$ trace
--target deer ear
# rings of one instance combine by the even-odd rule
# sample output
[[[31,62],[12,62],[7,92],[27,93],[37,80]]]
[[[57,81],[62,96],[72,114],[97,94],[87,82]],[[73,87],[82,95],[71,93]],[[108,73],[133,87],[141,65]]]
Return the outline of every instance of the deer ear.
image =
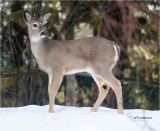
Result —
[[[31,20],[31,16],[28,11],[25,11],[24,13],[24,17],[26,22],[30,22]]]
[[[44,25],[49,22],[51,15],[51,13],[48,13],[44,15],[43,19],[43,23]]]

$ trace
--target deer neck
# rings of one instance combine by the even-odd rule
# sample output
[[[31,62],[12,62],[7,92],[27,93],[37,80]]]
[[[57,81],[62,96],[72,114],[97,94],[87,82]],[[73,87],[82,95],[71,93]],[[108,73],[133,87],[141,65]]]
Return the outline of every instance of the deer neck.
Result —
[[[37,60],[39,64],[40,63],[42,62],[40,62],[43,58],[44,50],[45,42],[47,39],[47,37],[44,38],[40,37],[32,37],[30,38],[31,44],[31,48],[32,52]]]

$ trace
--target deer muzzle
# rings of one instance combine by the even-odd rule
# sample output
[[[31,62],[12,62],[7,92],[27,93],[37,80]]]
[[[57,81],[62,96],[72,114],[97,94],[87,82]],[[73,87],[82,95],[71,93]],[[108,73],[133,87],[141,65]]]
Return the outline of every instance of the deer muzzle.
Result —
[[[45,31],[41,32],[41,36],[44,37],[48,36],[47,35],[47,33],[48,32]]]

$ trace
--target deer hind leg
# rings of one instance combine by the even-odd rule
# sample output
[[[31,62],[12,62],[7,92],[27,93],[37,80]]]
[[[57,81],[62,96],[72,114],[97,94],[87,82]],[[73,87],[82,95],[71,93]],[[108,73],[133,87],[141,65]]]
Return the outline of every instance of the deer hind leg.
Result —
[[[122,91],[121,82],[113,76],[113,74],[109,71],[107,72],[103,70],[103,71],[100,72],[100,71],[96,73],[99,77],[105,81],[114,91],[117,98],[118,113],[120,114],[124,114],[123,111],[123,106]],[[107,78],[106,76],[107,73]]]
[[[92,106],[91,112],[96,112],[101,104],[105,98],[108,92],[110,87],[106,84],[105,83],[104,81],[96,76],[93,76],[94,79],[99,88],[99,95],[97,100],[93,107]]]
[[[63,72],[60,71],[55,73],[50,73],[48,74],[49,76],[48,93],[49,93],[49,112],[52,113],[54,112],[54,105],[55,97],[62,81],[63,76]]]

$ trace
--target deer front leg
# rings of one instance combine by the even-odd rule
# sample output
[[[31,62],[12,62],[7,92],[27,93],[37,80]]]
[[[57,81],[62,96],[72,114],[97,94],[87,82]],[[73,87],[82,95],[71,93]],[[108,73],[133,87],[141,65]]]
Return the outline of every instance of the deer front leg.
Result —
[[[48,74],[49,76],[49,83],[48,87],[49,99],[49,112],[52,113],[54,112],[54,105],[55,97],[62,81],[63,75],[63,71],[58,71],[60,72],[56,72],[52,73],[54,72]]]

